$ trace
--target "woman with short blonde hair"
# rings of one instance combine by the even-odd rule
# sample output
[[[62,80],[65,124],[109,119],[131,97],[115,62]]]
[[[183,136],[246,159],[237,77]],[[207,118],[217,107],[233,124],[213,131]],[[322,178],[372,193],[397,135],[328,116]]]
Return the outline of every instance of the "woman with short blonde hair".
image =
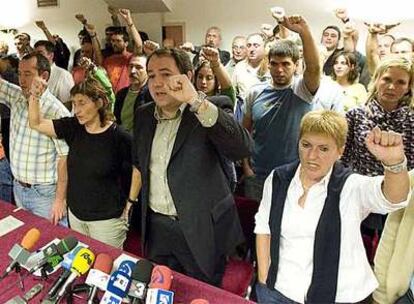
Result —
[[[360,232],[360,223],[371,212],[387,213],[405,207],[409,193],[409,177],[404,161],[405,157],[400,134],[375,128],[366,135],[367,150],[386,167],[385,176],[371,177],[354,174],[338,161],[344,149],[346,134],[346,119],[338,113],[323,110],[308,113],[302,118],[299,142],[299,160],[274,169],[265,182],[262,200],[257,214],[255,231],[258,268],[258,283],[256,287],[258,303],[310,303],[358,303],[370,295],[378,285],[365,253]]]

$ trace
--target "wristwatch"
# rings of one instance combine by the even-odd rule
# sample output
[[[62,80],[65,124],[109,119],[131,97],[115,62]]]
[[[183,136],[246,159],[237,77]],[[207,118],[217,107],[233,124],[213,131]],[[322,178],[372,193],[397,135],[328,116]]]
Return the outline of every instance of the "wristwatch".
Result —
[[[203,103],[207,96],[204,92],[200,91],[197,91],[197,97],[195,99],[191,104],[190,109],[191,112],[198,112],[199,109],[202,103]]]
[[[127,200],[128,202],[133,204],[137,203],[138,199],[132,200],[132,199],[128,197]]]
[[[399,173],[403,172],[402,171],[407,169],[407,160],[406,156],[404,156],[404,160],[401,163],[392,165],[386,165],[382,162],[381,162],[385,170],[389,171],[396,174]]]

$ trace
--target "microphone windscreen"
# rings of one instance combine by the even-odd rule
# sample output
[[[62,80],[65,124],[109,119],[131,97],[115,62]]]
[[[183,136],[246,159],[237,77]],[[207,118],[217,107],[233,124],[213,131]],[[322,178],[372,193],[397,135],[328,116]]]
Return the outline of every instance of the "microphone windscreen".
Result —
[[[101,253],[97,255],[96,260],[94,265],[94,269],[102,271],[103,273],[110,274],[113,265],[113,261],[112,257],[105,253]]]
[[[192,300],[190,304],[209,304],[209,301],[208,301],[204,299],[195,299],[193,300]]]
[[[63,255],[67,253],[77,246],[78,242],[78,241],[75,237],[71,236],[68,236],[60,241],[57,245],[57,250],[59,254],[63,256]]]
[[[133,268],[135,267],[136,263],[135,261],[129,260],[123,260],[120,264],[117,270],[124,273],[128,275],[128,277],[131,277]]]
[[[89,270],[93,263],[95,258],[94,254],[90,249],[86,248],[81,248],[78,252],[75,257],[72,264],[71,269],[72,270],[78,273],[79,276],[84,274],[89,271]]]
[[[159,265],[158,265],[154,267],[151,278],[151,281],[149,285],[150,288],[156,288],[161,289],[168,290],[171,288],[172,280],[172,273],[171,269],[165,266]]]
[[[40,237],[40,231],[36,228],[32,228],[26,233],[21,242],[21,246],[27,250],[30,250],[39,239]]]
[[[141,282],[148,284],[150,281],[153,270],[154,267],[152,263],[147,260],[139,259],[141,260],[138,260],[133,270],[131,275],[132,279]]]

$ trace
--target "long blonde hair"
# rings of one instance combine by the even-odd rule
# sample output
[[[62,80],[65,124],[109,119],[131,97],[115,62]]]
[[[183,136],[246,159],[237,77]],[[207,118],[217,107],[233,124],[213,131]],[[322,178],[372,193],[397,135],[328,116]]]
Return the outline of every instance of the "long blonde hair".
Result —
[[[379,80],[386,71],[390,68],[398,68],[407,72],[410,77],[409,82],[409,90],[407,94],[401,98],[401,105],[405,105],[411,107],[409,108],[414,109],[414,66],[413,62],[405,58],[396,56],[394,57],[388,58],[381,61],[376,69],[368,87],[368,93],[367,104],[371,102],[377,98],[377,84]]]

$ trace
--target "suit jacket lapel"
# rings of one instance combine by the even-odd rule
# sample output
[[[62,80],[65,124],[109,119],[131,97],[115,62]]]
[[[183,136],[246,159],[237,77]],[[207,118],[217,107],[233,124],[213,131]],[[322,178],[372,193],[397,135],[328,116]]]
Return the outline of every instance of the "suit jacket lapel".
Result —
[[[171,154],[170,161],[171,161],[176,154],[180,149],[184,143],[189,134],[196,128],[199,122],[195,115],[189,111],[189,107],[187,106],[184,111],[182,115],[182,119],[179,127],[178,130],[173,149]]]
[[[150,159],[152,147],[152,144],[155,133],[157,122],[157,121],[154,116],[155,107],[155,103],[153,107],[149,107],[148,110],[150,113],[148,117],[149,119],[146,123],[142,124],[142,128],[143,126],[145,131],[143,134],[144,136],[144,140],[145,156],[144,163],[147,164],[143,167],[145,168],[149,168],[150,163]]]

